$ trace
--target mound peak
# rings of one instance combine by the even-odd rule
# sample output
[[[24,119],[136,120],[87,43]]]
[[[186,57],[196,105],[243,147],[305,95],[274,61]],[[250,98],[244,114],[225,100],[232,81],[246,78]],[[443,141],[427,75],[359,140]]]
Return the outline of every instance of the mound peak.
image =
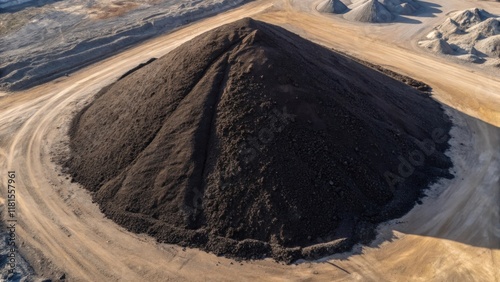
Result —
[[[485,10],[477,8],[471,8],[473,9],[469,9],[458,12],[450,18],[455,22],[462,28],[466,28],[478,23],[482,21],[486,18],[490,16],[490,14],[485,11]]]
[[[374,23],[385,23],[390,22],[393,18],[392,14],[377,0],[369,0],[361,5],[353,9],[344,15],[344,18],[353,21],[367,22]]]
[[[380,3],[383,4],[386,9],[391,12],[395,14],[404,15],[410,15],[416,12],[420,7],[420,5],[416,2],[412,0],[380,0]]]
[[[489,56],[493,58],[500,58],[500,35],[495,35],[479,41],[475,44],[474,48],[480,52]]]
[[[304,39],[282,28],[249,19],[245,19],[218,28],[199,36],[101,91],[95,100],[76,117],[70,133],[71,155],[66,164],[74,179],[93,192],[94,198],[106,215],[132,231],[151,234],[160,241],[201,248],[222,255],[252,258],[268,256],[287,261],[302,257],[311,258],[349,249],[355,243],[372,239],[375,226],[382,221],[402,215],[411,208],[429,182],[447,174],[451,163],[443,153],[447,146],[449,122],[436,102],[414,89],[381,73]],[[403,175],[399,174],[398,167],[404,167]]]
[[[495,18],[489,18],[479,23],[474,25],[468,29],[467,30],[468,33],[471,33],[479,37],[480,39],[485,38],[492,36],[499,35],[500,33],[500,23],[499,19]]]
[[[339,14],[344,12],[348,9],[346,5],[339,0],[328,0],[328,1],[318,7],[318,11],[321,12],[330,13],[334,13]]]
[[[420,42],[420,45],[436,53],[447,54],[451,55],[455,53],[453,49],[445,40],[438,38],[436,39],[430,40],[428,41]]]

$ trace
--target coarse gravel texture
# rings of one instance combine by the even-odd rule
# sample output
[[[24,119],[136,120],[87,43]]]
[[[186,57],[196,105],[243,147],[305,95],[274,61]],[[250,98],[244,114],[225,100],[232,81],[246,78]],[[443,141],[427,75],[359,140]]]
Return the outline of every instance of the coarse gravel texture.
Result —
[[[337,252],[348,251],[355,243],[371,241],[378,223],[403,215],[413,207],[429,184],[441,177],[450,177],[451,160],[443,153],[448,147],[450,122],[439,105],[426,94],[351,59],[315,44],[279,27],[249,19],[245,19],[208,32],[186,43],[165,56],[152,62],[102,90],[96,100],[75,117],[70,134],[70,156],[63,162],[73,179],[91,191],[95,200],[107,216],[133,232],[146,233],[164,242],[200,248],[218,255],[250,259],[270,256],[281,261],[290,262],[300,258],[313,259]],[[436,139],[436,130],[440,135],[439,142],[431,142],[435,150],[423,156],[421,141]]]

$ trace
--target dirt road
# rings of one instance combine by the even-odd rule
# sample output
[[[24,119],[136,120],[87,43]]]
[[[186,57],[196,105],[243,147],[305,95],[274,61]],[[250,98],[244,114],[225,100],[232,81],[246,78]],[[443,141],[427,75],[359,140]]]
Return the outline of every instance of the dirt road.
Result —
[[[464,67],[411,48],[410,43],[395,44],[370,36],[355,36],[366,32],[364,25],[352,25],[339,19],[296,10],[292,2],[262,0],[202,21],[168,35],[159,37],[78,72],[71,76],[48,83],[27,91],[0,98],[0,172],[2,183],[6,182],[6,172],[14,169],[17,173],[18,235],[25,244],[23,248],[34,266],[47,274],[65,272],[71,281],[248,281],[257,279],[275,281],[333,280],[394,281],[409,278],[419,281],[465,280],[500,281],[499,171],[500,165],[500,79],[486,73],[474,73]],[[329,47],[333,47],[424,81],[434,88],[434,97],[451,108],[458,125],[454,130],[452,157],[456,164],[456,178],[436,186],[432,195],[399,221],[382,227],[379,242],[349,254],[337,255],[318,263],[305,263],[289,266],[281,265],[269,260],[240,263],[195,250],[183,250],[176,246],[155,243],[150,237],[129,233],[103,216],[86,191],[59,174],[51,160],[50,150],[64,154],[64,135],[68,122],[76,107],[83,105],[94,93],[134,66],[153,57],[158,57],[198,34],[220,25],[248,15],[284,27]],[[0,193],[3,204],[7,192],[3,188]]]

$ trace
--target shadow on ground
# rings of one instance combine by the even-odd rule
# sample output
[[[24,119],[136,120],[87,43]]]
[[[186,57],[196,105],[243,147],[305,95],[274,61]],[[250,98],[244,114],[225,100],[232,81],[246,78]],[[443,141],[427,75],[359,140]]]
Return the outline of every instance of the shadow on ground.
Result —
[[[500,194],[500,153],[497,149],[500,145],[500,128],[456,110],[446,107],[448,111],[461,118],[465,123],[458,122],[460,128],[465,124],[472,125],[471,132],[475,135],[477,140],[472,139],[471,144],[466,144],[469,137],[466,132],[452,129],[452,139],[451,139],[454,167],[450,170],[457,173],[453,180],[444,180],[444,184],[429,189],[427,195],[409,213],[402,217],[379,225],[376,239],[365,245],[358,244],[349,252],[339,253],[314,261],[318,263],[327,263],[350,275],[349,271],[336,264],[333,260],[348,261],[351,256],[363,254],[363,247],[380,248],[383,243],[397,241],[396,232],[404,234],[435,238],[481,248],[496,250],[500,249],[499,223],[500,205],[498,201]],[[307,263],[301,260],[296,263]]]

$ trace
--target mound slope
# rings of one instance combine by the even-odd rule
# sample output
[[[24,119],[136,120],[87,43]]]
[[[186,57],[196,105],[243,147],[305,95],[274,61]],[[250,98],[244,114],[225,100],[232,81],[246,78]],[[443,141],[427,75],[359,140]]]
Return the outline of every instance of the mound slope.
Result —
[[[353,21],[367,22],[374,23],[384,23],[392,21],[393,15],[377,0],[368,0],[359,6],[353,9],[344,15],[344,18]]]
[[[312,258],[349,249],[354,243],[371,240],[376,223],[405,214],[415,203],[428,183],[447,174],[451,163],[444,153],[450,123],[436,102],[412,88],[381,73],[306,40],[281,28],[249,19],[245,19],[203,34],[101,91],[97,98],[75,118],[70,134],[71,157],[65,162],[74,179],[90,190],[105,214],[131,231],[148,233],[163,242],[196,247],[222,255],[250,258],[268,256],[287,261],[303,257]]]
[[[346,5],[339,0],[329,0],[319,6],[318,7],[318,11],[328,13],[342,13],[346,11],[348,9]]]
[[[432,51],[432,52],[446,54],[453,54],[454,52],[453,48],[444,40],[442,39],[435,39],[431,40],[428,40],[419,44],[422,47],[424,47]]]

